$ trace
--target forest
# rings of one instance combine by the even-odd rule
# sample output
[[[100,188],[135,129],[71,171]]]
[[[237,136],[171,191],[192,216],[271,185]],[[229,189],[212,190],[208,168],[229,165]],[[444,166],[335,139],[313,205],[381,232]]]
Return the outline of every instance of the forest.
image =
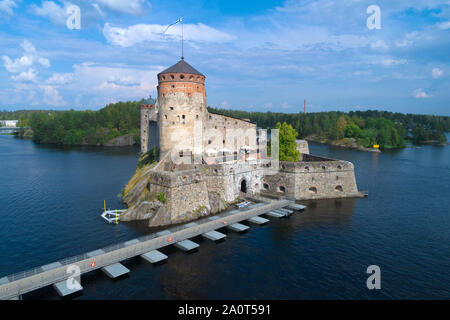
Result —
[[[140,104],[148,101],[142,99],[141,101],[121,102],[110,104],[103,108],[97,111],[85,110],[87,111],[77,111],[73,110],[63,111],[35,110],[10,112],[7,116],[10,118],[15,116],[19,121],[19,126],[32,128],[33,134],[33,141],[37,143],[64,145],[103,145],[110,140],[121,135],[132,134],[136,143],[140,142],[140,134],[139,130],[140,124]],[[0,112],[0,120],[3,116],[4,112]],[[24,130],[21,130],[18,135],[23,134]]]
[[[313,113],[250,112],[246,111],[220,109],[207,107],[212,112],[243,119],[249,119],[260,127],[267,129],[274,128],[277,124],[285,122],[293,127],[298,134],[297,138],[319,139],[330,141],[337,141],[351,138],[363,147],[371,147],[378,144],[381,149],[402,148],[406,146],[407,141],[417,144],[431,143],[446,144],[445,133],[450,131],[450,117],[442,116],[406,114],[372,110],[366,111],[352,111],[347,113],[334,111]],[[139,145],[140,137],[140,111],[139,104],[144,103],[154,103],[155,99],[150,98],[146,100],[113,103],[97,111],[88,110],[84,111],[25,110],[9,112],[0,110],[0,119],[4,120],[19,119],[18,126],[31,128],[33,132],[33,140],[37,143],[46,143],[62,145],[77,145],[81,144],[102,145],[113,138],[127,134],[133,134],[135,142]],[[24,133],[23,128],[19,135]]]
[[[267,129],[274,128],[278,122],[290,124],[298,133],[298,138],[310,138],[315,135],[330,141],[336,141],[346,138],[354,138],[360,146],[368,148],[378,144],[381,149],[401,148],[405,147],[408,140],[416,144],[432,143],[445,144],[446,140],[445,133],[450,131],[450,117],[440,116],[406,114],[372,110],[366,111],[352,111],[347,113],[334,111],[313,113],[285,113],[263,112],[252,112],[209,108],[212,112],[243,119],[247,119],[258,124],[259,127]]]

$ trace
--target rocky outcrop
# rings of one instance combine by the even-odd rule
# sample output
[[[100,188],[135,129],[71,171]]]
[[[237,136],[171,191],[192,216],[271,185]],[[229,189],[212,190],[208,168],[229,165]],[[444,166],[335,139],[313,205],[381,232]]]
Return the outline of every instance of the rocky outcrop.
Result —
[[[147,220],[150,227],[182,223],[195,220],[208,215],[215,214],[227,209],[230,206],[218,192],[208,190],[206,182],[201,170],[197,170],[190,172],[183,171],[177,172],[158,170],[158,166],[155,164],[147,164],[142,167],[137,169],[135,174],[124,189],[122,193],[122,200],[127,204],[129,209],[121,214],[121,221]]]
[[[125,135],[119,136],[115,138],[112,139],[104,144],[104,146],[109,146],[107,147],[115,146],[119,146],[117,147],[124,146],[131,146],[136,144],[133,134],[127,134]]]

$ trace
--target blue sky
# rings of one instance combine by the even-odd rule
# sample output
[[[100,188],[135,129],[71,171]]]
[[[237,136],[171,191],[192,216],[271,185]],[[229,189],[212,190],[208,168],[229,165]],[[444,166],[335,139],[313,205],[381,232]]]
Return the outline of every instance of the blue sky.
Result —
[[[164,37],[160,35],[166,26],[184,16],[185,60],[207,76],[208,104],[212,106],[253,111],[301,112],[306,98],[309,112],[336,110],[342,111],[374,109],[400,112],[450,115],[450,1],[420,0],[358,0],[336,1],[327,0],[245,1],[214,1],[192,0],[181,1],[113,0],[30,1],[20,0],[0,0],[0,109],[98,109],[111,102],[139,99],[150,95],[156,96],[156,74],[180,59],[180,25],[172,26]],[[369,29],[365,23],[370,14],[365,12],[369,5],[378,5],[381,11],[381,29]],[[81,30],[68,29],[66,9],[72,5],[80,6]]]

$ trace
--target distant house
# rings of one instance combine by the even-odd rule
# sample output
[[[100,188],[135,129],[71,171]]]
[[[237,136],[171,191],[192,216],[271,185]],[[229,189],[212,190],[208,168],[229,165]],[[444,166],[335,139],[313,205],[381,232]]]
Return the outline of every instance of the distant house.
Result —
[[[18,120],[0,120],[0,122],[1,126],[8,127],[16,127],[17,125]]]

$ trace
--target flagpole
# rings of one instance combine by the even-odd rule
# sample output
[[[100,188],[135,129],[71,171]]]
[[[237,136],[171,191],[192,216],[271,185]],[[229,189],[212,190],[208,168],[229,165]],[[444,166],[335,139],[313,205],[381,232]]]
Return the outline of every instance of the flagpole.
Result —
[[[183,17],[181,17],[182,31],[182,54],[181,59],[184,60],[184,32],[183,21]]]

